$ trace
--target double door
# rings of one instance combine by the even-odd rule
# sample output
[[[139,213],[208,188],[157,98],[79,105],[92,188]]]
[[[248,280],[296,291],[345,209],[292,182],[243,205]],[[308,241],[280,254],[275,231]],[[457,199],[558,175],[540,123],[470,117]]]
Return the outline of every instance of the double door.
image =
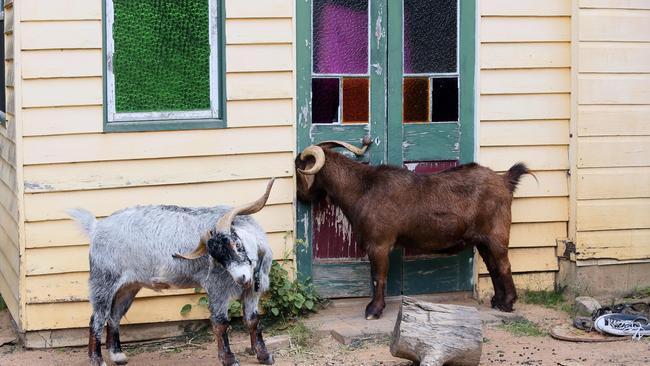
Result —
[[[371,136],[374,143],[363,158],[350,157],[371,165],[388,164],[405,167],[417,173],[431,173],[471,161],[473,156],[474,89],[474,40],[475,4],[469,1],[449,0],[308,0],[297,2],[298,113],[297,118],[298,149],[326,140],[341,140],[358,145],[364,136]],[[313,205],[298,203],[297,211],[298,269],[301,278],[311,278],[320,293],[328,297],[366,296],[371,294],[370,267],[367,256],[339,208],[324,200]],[[395,249],[391,255],[388,288],[389,295],[460,291],[471,290],[473,257],[471,249],[454,256],[436,256],[411,250]]]

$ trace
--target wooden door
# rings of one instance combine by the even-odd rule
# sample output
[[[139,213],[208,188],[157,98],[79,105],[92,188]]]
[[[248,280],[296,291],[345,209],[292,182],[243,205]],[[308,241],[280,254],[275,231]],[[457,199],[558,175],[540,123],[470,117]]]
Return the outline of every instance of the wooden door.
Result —
[[[358,145],[363,136],[370,135],[375,141],[362,161],[369,164],[391,164],[406,167],[420,173],[434,172],[472,159],[474,5],[459,10],[457,1],[441,0],[313,0],[297,3],[298,39],[298,149],[329,139],[343,140]],[[329,297],[365,296],[371,295],[369,263],[366,254],[357,242],[349,224],[338,208],[324,200],[314,205],[297,204],[297,235],[299,242],[297,253],[299,275],[303,278],[311,278],[322,295]],[[388,288],[389,295],[468,290],[472,287],[472,251],[456,256],[439,257],[397,249],[391,255]],[[470,43],[471,57],[459,53],[458,40]],[[459,17],[472,23],[459,27]],[[462,37],[471,31],[471,41]]]

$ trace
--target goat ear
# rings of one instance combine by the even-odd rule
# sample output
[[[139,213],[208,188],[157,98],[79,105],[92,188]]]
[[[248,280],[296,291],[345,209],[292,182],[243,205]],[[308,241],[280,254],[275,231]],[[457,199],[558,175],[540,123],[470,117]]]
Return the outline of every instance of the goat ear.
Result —
[[[209,230],[201,237],[199,245],[190,253],[183,255],[178,253],[171,255],[175,258],[178,258],[190,260],[194,260],[200,258],[208,253],[207,243],[208,239],[212,236],[212,232],[213,231]]]
[[[195,249],[195,250],[190,253],[183,255],[179,253],[173,254],[174,259],[175,258],[179,258],[189,260],[194,260],[199,258],[207,254],[208,250],[206,244],[202,241]]]

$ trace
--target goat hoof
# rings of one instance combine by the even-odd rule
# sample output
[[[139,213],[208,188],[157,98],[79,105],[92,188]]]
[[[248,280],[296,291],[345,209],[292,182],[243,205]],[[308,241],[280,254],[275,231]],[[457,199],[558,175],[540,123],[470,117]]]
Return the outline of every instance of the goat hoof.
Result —
[[[109,352],[109,356],[112,362],[116,364],[117,365],[124,365],[128,363],[128,357],[122,352],[115,353]]]
[[[272,354],[268,354],[268,356],[264,359],[262,360],[258,359],[258,362],[261,364],[270,365],[274,364],[274,359]]]

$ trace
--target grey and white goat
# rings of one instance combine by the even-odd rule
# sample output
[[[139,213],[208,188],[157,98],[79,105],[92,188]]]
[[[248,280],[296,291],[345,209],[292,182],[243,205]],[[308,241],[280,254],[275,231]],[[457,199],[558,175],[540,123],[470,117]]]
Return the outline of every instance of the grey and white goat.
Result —
[[[229,325],[228,306],[231,298],[239,298],[244,308],[244,320],[250,333],[251,345],[260,363],[273,364],[273,356],[267,351],[258,323],[257,307],[261,294],[268,289],[272,254],[263,229],[250,215],[261,210],[267,201],[274,179],[271,179],[263,196],[254,202],[234,208],[226,206],[195,208],[162,205],[138,206],[120,210],[98,222],[89,211],[78,209],[69,210],[69,215],[79,222],[91,240],[89,290],[93,313],[90,321],[89,354],[91,365],[105,365],[101,352],[101,333],[107,323],[107,337],[106,344],[111,360],[117,364],[125,364],[127,359],[120,346],[119,335],[119,321],[130,307],[138,291],[143,287],[158,290],[173,288],[189,288],[202,287],[207,292],[212,325],[216,338],[219,358],[224,366],[240,365],[230,349],[227,331]]]

